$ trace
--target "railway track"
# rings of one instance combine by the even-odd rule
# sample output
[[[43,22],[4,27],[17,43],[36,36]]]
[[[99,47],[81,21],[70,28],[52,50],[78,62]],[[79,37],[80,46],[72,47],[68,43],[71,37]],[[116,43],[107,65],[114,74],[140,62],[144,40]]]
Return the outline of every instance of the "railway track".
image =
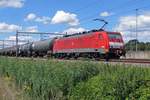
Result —
[[[113,62],[119,62],[126,63],[130,63],[143,64],[150,64],[150,59],[111,59],[108,61]]]
[[[129,58],[131,59],[108,59],[110,60],[106,62],[109,62],[122,63],[135,64],[146,64],[150,65],[150,59],[133,59]],[[36,58],[22,57],[18,57],[17,58],[24,59],[28,59],[41,60],[47,60],[50,58]],[[70,61],[77,61],[74,59],[55,59],[58,60],[63,61],[61,60]],[[98,61],[105,62],[107,61],[105,59],[95,60],[91,59],[91,61]],[[79,61],[85,61],[88,59],[79,59],[81,58],[77,59]],[[11,58],[15,58],[17,57],[10,57]],[[55,60],[54,58],[53,60]],[[88,60],[90,60],[89,58]]]

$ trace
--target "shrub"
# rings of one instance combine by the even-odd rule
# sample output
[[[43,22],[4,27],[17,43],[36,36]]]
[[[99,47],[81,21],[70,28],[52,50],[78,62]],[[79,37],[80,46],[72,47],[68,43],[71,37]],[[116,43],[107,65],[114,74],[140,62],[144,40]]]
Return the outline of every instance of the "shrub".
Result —
[[[97,76],[95,76],[91,79],[90,79],[86,82],[82,82],[80,83],[74,88],[72,90],[69,98],[72,100],[110,100],[124,100],[128,99],[131,100],[131,98],[135,98],[135,100],[142,98],[144,97],[142,96],[144,95],[145,96],[144,98],[149,98],[150,92],[147,91],[150,89],[148,86],[144,88],[143,85],[146,84],[148,78],[149,80],[150,78],[150,70],[146,68],[136,68],[129,66],[132,68],[127,68],[119,66],[113,67],[110,66],[108,69],[112,69],[112,70],[111,74],[109,70],[104,71],[106,72],[105,73],[101,73]],[[139,91],[142,91],[143,94],[143,95],[140,95]],[[115,69],[117,70],[114,70]]]

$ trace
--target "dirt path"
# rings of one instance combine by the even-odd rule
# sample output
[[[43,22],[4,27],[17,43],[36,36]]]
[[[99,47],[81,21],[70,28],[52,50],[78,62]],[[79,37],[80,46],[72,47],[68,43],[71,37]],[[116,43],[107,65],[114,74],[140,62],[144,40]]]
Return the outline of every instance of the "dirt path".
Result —
[[[0,79],[0,100],[18,100],[15,98],[16,92],[17,91],[15,91],[9,87],[8,82],[1,78]]]

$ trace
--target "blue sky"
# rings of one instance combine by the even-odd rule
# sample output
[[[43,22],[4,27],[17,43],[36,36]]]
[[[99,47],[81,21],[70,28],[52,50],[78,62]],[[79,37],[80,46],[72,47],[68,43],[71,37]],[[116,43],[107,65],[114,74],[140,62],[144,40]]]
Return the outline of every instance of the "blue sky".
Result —
[[[113,31],[118,31],[122,32],[125,40],[126,41],[130,39],[133,39],[135,35],[135,31],[131,34],[130,35],[131,31],[135,30],[135,10],[136,8],[140,8],[138,13],[139,15],[139,27],[143,27],[147,29],[149,27],[150,23],[150,0],[1,0],[0,3],[0,39],[14,39],[13,35],[15,34],[15,30],[17,29],[25,31],[29,31],[52,32],[73,32],[88,30],[99,28],[102,24],[103,23],[91,21],[94,20],[92,19],[99,18],[104,19],[110,23],[106,26],[106,30]],[[144,34],[142,38],[139,38],[139,40],[143,41],[149,41],[148,37],[149,33],[148,29],[147,31],[143,31]],[[145,40],[145,36],[147,39]],[[139,33],[140,34],[141,30]]]

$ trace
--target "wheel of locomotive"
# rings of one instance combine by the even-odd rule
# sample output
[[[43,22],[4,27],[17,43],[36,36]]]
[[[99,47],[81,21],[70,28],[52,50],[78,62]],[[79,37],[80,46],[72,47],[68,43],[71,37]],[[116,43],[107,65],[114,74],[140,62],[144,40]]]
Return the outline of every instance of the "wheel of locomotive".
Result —
[[[92,53],[88,53],[88,58],[91,59],[93,58],[93,54]]]
[[[118,55],[114,56],[114,59],[120,59],[120,57],[121,56]]]
[[[54,58],[61,59],[61,55],[62,54],[58,53],[54,55]]]
[[[100,58],[99,54],[98,53],[94,53],[92,54],[94,59],[97,60],[101,59]]]
[[[70,60],[70,53],[66,53],[66,55],[64,59],[68,60],[69,58]]]
[[[61,52],[58,57],[59,59],[63,59],[63,54]]]
[[[113,53],[114,54],[109,54],[109,58],[114,59],[120,59],[120,55],[115,54]]]
[[[77,53],[73,53],[72,59],[73,58],[74,59],[78,59],[79,55]]]
[[[108,53],[106,53],[104,57],[105,61],[109,61],[109,60],[111,57],[112,56]]]

